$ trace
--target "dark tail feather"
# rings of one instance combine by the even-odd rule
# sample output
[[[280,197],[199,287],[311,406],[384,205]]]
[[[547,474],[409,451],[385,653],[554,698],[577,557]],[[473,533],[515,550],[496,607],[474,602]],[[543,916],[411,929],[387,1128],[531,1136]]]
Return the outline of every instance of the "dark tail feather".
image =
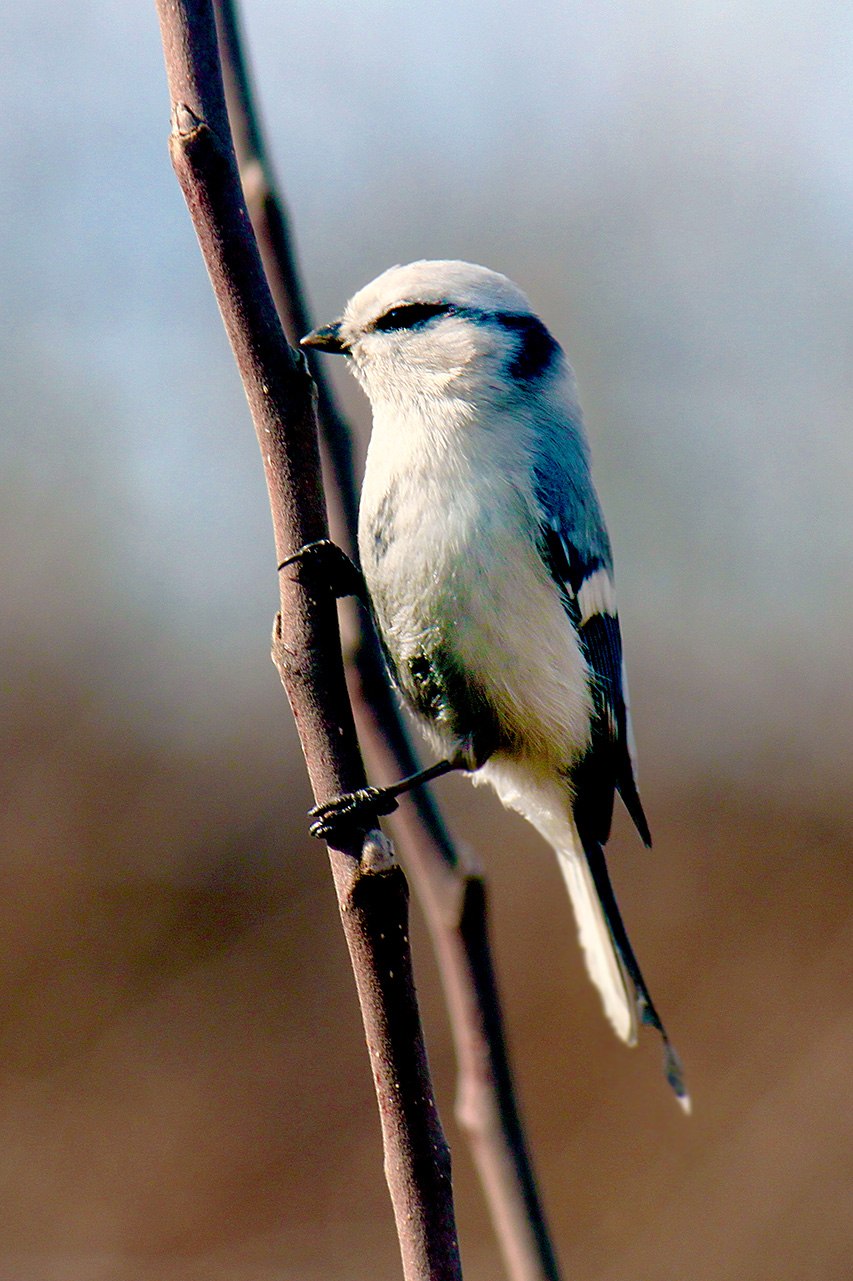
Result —
[[[667,1079],[683,1109],[689,1113],[691,1109],[690,1098],[685,1085],[682,1065],[653,1002],[627,934],[615,896],[601,844],[596,841],[585,842],[584,848],[588,863],[613,942],[621,962],[635,989],[638,1013],[642,1022],[656,1028],[662,1037],[664,1048],[664,1068]]]
[[[632,764],[627,752],[625,750],[622,768],[617,778],[617,788],[621,798],[645,846],[650,849],[652,843],[651,834],[641,801],[634,776]]]

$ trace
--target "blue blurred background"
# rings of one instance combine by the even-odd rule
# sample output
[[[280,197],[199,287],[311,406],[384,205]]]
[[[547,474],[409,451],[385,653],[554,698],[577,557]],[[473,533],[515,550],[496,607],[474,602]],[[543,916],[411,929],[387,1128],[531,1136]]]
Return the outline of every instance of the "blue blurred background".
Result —
[[[650,859],[619,829],[613,868],[638,949],[687,1062],[698,1103],[692,1129],[670,1114],[650,1047],[623,1057],[587,993],[556,875],[521,824],[509,830],[527,859],[504,856],[507,827],[494,802],[451,782],[443,790],[462,834],[486,855],[520,1081],[567,1276],[840,1277],[850,1249],[849,995],[853,410],[853,13],[845,3],[644,3],[406,6],[245,0],[244,19],[268,132],[317,321],[333,318],[352,291],[389,265],[419,257],[467,257],[507,273],[524,287],[575,363],[615,549],[641,764],[658,848]],[[169,108],[154,6],[36,1],[7,13],[0,45],[0,416],[3,769],[0,972],[5,1054],[0,1275],[18,1278],[368,1276],[396,1267],[364,1056],[323,860],[303,835],[307,790],[267,642],[276,593],[269,515],[251,422],[167,153]],[[493,1276],[497,1263],[461,1138],[453,1131],[468,1277]],[[427,946],[421,937],[422,986],[445,1114],[452,1129],[452,1062]],[[368,423],[360,394],[335,367],[340,394],[365,435]],[[352,1099],[334,1068],[346,1061],[354,1081]]]

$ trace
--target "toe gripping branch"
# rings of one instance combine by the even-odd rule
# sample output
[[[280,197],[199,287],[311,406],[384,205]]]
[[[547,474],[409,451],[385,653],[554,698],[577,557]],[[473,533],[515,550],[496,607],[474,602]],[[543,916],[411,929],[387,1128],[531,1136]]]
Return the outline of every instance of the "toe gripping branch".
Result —
[[[336,797],[311,809],[309,814],[314,820],[309,829],[312,836],[332,843],[355,831],[363,833],[375,826],[379,817],[392,813],[398,806],[397,797],[412,789],[454,770],[467,768],[466,763],[457,756],[437,763],[384,788],[368,787]]]
[[[369,786],[353,792],[343,794],[327,802],[314,806],[308,813],[313,820],[309,828],[310,834],[314,837],[334,844],[355,832],[364,833],[376,826],[379,818],[394,811],[398,805],[396,798],[381,789]]]
[[[353,595],[363,601],[368,598],[363,576],[360,570],[340,547],[330,539],[321,539],[304,545],[277,565],[278,573],[295,566],[297,580],[309,587],[325,586],[338,599]]]

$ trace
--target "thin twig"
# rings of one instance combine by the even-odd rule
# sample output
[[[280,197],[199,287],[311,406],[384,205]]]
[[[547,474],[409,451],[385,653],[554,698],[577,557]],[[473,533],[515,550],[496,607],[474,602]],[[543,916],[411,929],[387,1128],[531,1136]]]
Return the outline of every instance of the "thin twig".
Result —
[[[514,1090],[503,1019],[489,939],[486,887],[481,873],[456,848],[428,788],[404,798],[394,826],[433,939],[447,999],[459,1067],[456,1116],[468,1135],[511,1281],[559,1281],[559,1270],[538,1193]],[[227,95],[241,175],[264,264],[282,320],[293,341],[312,328],[283,204],[275,183],[251,83],[234,0],[215,0]],[[376,777],[388,780],[414,773],[420,764],[389,686],[376,637],[368,617],[362,612],[351,658],[353,700],[362,743]],[[355,551],[357,507],[349,428],[337,408],[320,360],[313,368],[319,391],[319,417],[333,476],[327,491],[338,508],[351,553]]]
[[[278,564],[304,545],[327,537],[312,388],[301,358],[288,347],[268,288],[241,189],[225,103],[211,0],[157,0],[172,107],[171,158],[190,211],[243,383],[263,456],[273,519]],[[461,1275],[452,1201],[449,1153],[440,1124],[428,1072],[408,947],[408,895],[405,879],[386,840],[376,831],[348,839],[329,852],[344,930],[354,970],[379,1105],[388,1180],[407,1281],[459,1281]],[[280,575],[281,610],[274,639],[274,655],[296,719],[315,797],[320,800],[363,786],[365,781],[346,689],[334,597],[297,567]]]

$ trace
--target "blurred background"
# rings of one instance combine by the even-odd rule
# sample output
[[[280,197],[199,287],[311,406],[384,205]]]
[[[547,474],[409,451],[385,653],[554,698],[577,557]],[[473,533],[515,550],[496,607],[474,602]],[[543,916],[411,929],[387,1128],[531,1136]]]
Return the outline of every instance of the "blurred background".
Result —
[[[585,977],[557,869],[530,831],[460,779],[440,785],[456,830],[488,863],[494,933],[518,1080],[548,1214],[567,1279],[846,1278],[853,1241],[853,1117],[851,1113],[851,644],[853,13],[845,3],[721,2],[410,6],[245,0],[244,19],[267,125],[317,321],[332,319],[352,292],[388,265],[418,257],[469,257],[513,276],[565,345],[577,370],[615,549],[644,795],[656,842],[648,855],[621,821],[611,846],[611,868],[636,949],[686,1066],[696,1114],[686,1122],[665,1089],[653,1035],[630,1054],[612,1038]],[[265,1280],[399,1275],[367,1060],[325,855],[305,834],[309,791],[267,642],[277,593],[264,483],[245,403],[167,153],[169,110],[154,6],[34,0],[5,14],[0,48],[0,416],[0,717],[0,1281]],[[453,1152],[466,1281],[503,1275],[467,1152],[453,1119],[454,1065],[433,959],[415,906],[414,948],[434,1073]],[[339,393],[365,433],[365,403],[337,367]]]

